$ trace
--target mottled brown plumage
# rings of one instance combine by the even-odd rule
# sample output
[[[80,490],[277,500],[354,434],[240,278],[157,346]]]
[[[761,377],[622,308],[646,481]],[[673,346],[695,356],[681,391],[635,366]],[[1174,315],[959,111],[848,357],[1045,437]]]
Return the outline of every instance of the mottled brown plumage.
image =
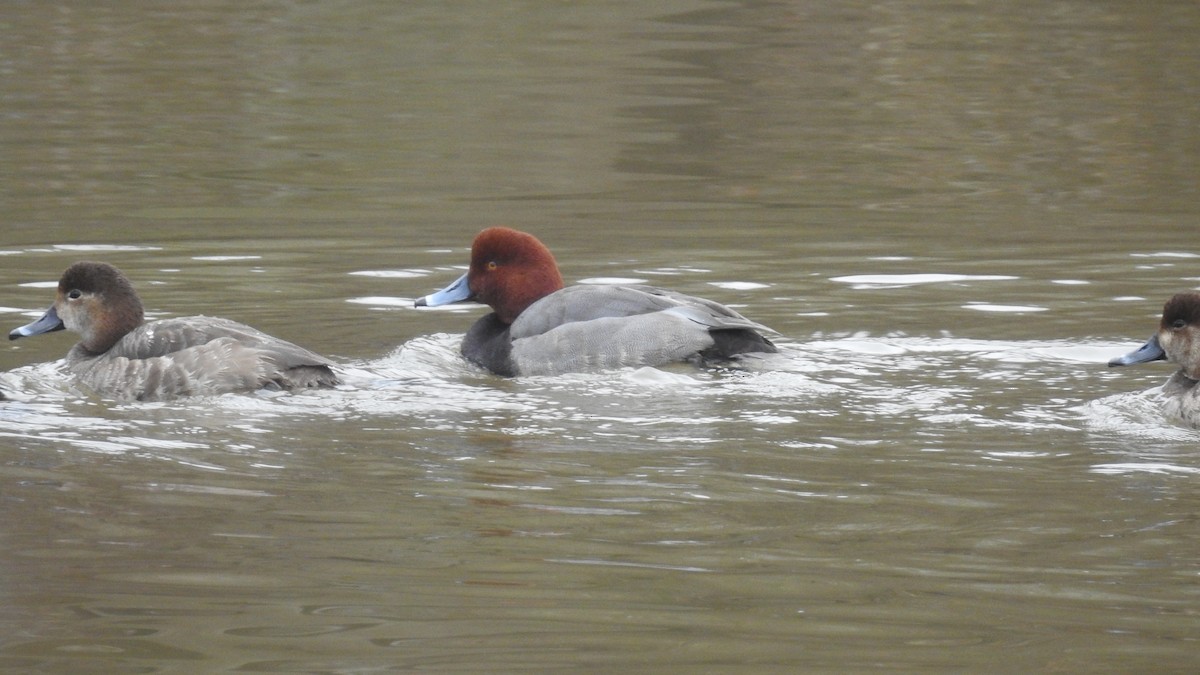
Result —
[[[1196,386],[1200,378],[1200,293],[1192,291],[1176,294],[1164,306],[1158,331],[1139,349],[1111,360],[1109,366],[1120,366],[1165,360],[1180,367],[1161,389],[1163,410],[1168,418],[1200,428],[1200,387]]]
[[[179,397],[253,391],[263,388],[289,390],[338,385],[331,361],[298,346],[228,319],[199,316],[145,322],[142,303],[126,276],[107,263],[79,262],[69,267],[60,279],[55,303],[40,320],[10,332],[10,340],[65,328],[82,336],[66,357],[67,366],[81,384],[101,395],[121,400],[165,400]]]

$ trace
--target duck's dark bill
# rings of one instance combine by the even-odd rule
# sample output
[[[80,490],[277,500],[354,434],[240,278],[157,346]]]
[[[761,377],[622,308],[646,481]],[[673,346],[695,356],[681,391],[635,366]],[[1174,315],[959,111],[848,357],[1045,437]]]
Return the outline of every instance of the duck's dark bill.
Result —
[[[1143,346],[1134,351],[1119,357],[1114,358],[1108,362],[1109,367],[1118,366],[1131,365],[1166,359],[1166,355],[1159,342],[1157,335],[1150,338]]]

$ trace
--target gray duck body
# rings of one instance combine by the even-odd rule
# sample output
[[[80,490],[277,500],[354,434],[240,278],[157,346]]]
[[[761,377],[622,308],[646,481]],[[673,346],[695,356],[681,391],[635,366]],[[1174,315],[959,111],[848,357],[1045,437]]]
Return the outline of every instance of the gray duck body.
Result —
[[[142,303],[126,277],[110,264],[84,261],[70,266],[60,279],[55,302],[38,321],[10,331],[10,340],[65,329],[80,334],[82,339],[66,354],[65,364],[79,384],[102,396],[122,400],[158,401],[190,396],[274,389],[290,390],[339,385],[331,361],[299,346],[229,319],[197,316],[145,322]]]
[[[127,333],[105,353],[93,354],[78,343],[65,356],[66,366],[82,385],[101,395],[121,400],[161,401],[190,396],[269,390],[292,390],[335,386],[340,382],[332,370],[333,362],[310,351],[237,322],[217,317],[195,316],[148,322]]]
[[[770,330],[715,301],[643,285],[587,285],[565,287],[553,255],[535,236],[509,228],[493,227],[480,232],[472,243],[470,270],[441,291],[417,299],[415,306],[436,306],[465,301],[480,301],[495,310],[477,321],[466,334],[460,351],[471,361],[501,375],[550,375],[633,366],[656,366],[685,360],[699,364],[735,359],[748,354],[777,353],[776,347],[760,333]]]

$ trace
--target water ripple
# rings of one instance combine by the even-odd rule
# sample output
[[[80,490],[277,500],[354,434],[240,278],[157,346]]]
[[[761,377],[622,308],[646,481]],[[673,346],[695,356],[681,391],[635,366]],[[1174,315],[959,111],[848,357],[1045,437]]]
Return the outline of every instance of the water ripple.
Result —
[[[640,368],[516,380],[497,378],[466,362],[458,352],[459,334],[437,334],[413,339],[383,357],[341,366],[346,385],[336,389],[289,394],[233,395],[159,403],[108,404],[76,394],[59,363],[34,365],[3,374],[0,385],[16,399],[0,406],[6,424],[0,436],[27,442],[43,441],[104,454],[151,452],[178,461],[190,452],[225,447],[268,453],[296,419],[334,421],[366,428],[399,424],[433,433],[479,431],[501,422],[508,436],[555,436],[607,449],[617,437],[633,443],[697,446],[737,438],[775,438],[780,447],[822,447],[828,440],[788,438],[787,428],[814,429],[827,417],[856,418],[868,424],[923,428],[932,448],[951,441],[963,429],[1011,428],[1014,432],[1080,432],[1181,442],[1195,438],[1195,432],[1166,424],[1152,395],[1091,396],[1095,384],[1117,378],[1103,363],[1127,345],[1095,341],[1005,341],[947,338],[857,335],[806,342],[781,341],[781,353],[748,369]]]

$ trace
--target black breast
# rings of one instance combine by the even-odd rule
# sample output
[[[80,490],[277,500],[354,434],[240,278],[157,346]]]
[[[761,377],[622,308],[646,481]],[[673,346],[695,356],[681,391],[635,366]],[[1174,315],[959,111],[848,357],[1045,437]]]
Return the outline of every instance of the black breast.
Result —
[[[470,361],[485,368],[498,375],[510,377],[517,374],[511,359],[512,346],[510,336],[510,326],[501,321],[495,313],[489,313],[474,323],[464,338],[461,349],[462,354]]]

